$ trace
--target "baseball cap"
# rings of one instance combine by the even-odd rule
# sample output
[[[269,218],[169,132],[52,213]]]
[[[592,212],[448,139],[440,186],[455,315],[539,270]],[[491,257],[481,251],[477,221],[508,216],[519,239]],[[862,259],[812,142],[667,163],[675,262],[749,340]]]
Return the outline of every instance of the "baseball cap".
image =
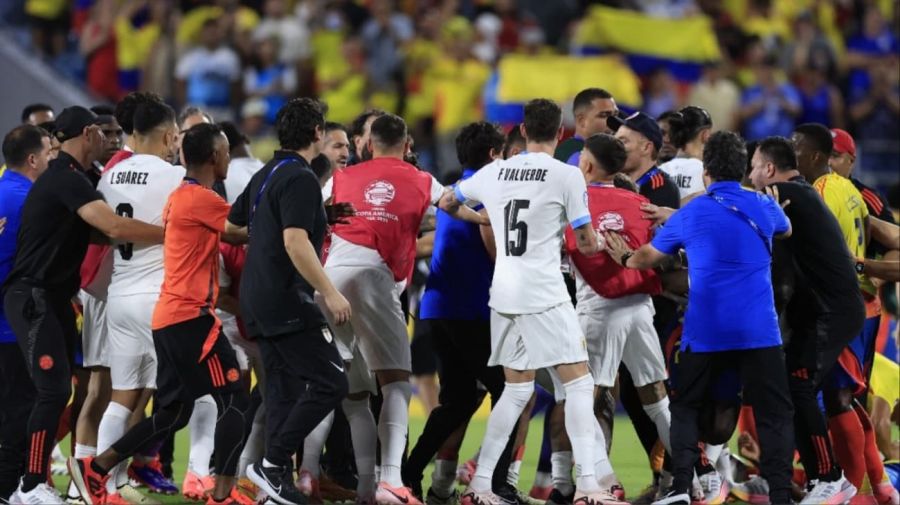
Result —
[[[663,141],[663,136],[660,128],[655,119],[644,113],[639,111],[623,119],[617,116],[612,116],[607,118],[607,124],[613,131],[617,131],[621,126],[625,126],[640,133],[653,143],[657,150],[661,148]]]
[[[836,129],[831,129],[831,133],[833,141],[833,152],[840,154],[848,153],[852,156],[856,157],[856,148],[854,140],[850,134],[844,130],[835,128]]]
[[[56,139],[60,142],[64,142],[80,135],[85,127],[96,124],[97,119],[97,115],[85,107],[77,106],[71,106],[63,110],[57,117],[55,121],[55,133]]]

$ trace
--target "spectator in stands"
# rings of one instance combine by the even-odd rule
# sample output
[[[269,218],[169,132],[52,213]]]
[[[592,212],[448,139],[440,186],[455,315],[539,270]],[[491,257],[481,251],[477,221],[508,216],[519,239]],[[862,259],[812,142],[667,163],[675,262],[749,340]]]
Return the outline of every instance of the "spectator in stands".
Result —
[[[653,71],[648,77],[646,89],[644,96],[644,104],[643,108],[644,112],[654,118],[659,116],[669,110],[678,110],[682,106],[675,81],[668,69],[661,67]]]
[[[869,86],[852,89],[849,99],[850,103],[850,118],[857,124],[855,135],[858,140],[858,166],[861,174],[871,182],[886,185],[896,181],[898,164],[900,166],[900,79],[898,75],[900,68],[897,58],[893,58],[871,68]]]
[[[288,3],[284,0],[265,0],[263,4],[264,17],[256,29],[254,35],[257,40],[277,37],[280,43],[279,50],[279,58],[281,62],[290,65],[296,64],[300,60],[306,59],[311,55],[310,38],[310,33],[307,20],[304,14],[304,2],[298,2],[297,13],[293,14],[289,12]]]
[[[844,120],[844,102],[838,88],[830,83],[827,76],[827,62],[816,58],[811,55],[809,65],[799,72],[797,81],[801,98],[802,110],[797,123],[817,123],[827,125],[836,128],[843,128]]]
[[[224,43],[224,38],[219,21],[215,19],[208,19],[203,25],[201,36],[201,45],[185,53],[178,62],[176,69],[176,100],[178,104],[201,106],[216,118],[229,119],[232,115],[232,109],[240,100],[240,84],[241,70],[240,61],[236,52]]]
[[[373,0],[370,9],[372,17],[362,28],[361,35],[364,45],[368,52],[368,75],[373,89],[377,91],[395,91],[401,82],[402,58],[400,50],[402,45],[413,38],[414,32],[412,21],[404,14],[396,11],[392,0]]]
[[[794,21],[794,39],[786,48],[783,54],[783,67],[788,75],[802,77],[802,73],[815,61],[815,66],[819,66],[831,77],[836,69],[837,57],[834,48],[831,43],[818,27],[812,13],[803,11]]]
[[[43,103],[35,103],[27,105],[22,111],[21,116],[21,122],[33,125],[41,125],[45,123],[52,122],[55,118],[54,111],[51,106]]]
[[[266,120],[268,124],[274,124],[277,111],[293,96],[297,88],[297,76],[295,68],[279,61],[279,40],[275,35],[258,40],[255,44],[252,64],[245,70],[243,78],[244,93],[246,97],[263,99],[267,106],[267,113]]]
[[[157,42],[160,37],[170,9],[166,2],[151,2],[147,0],[138,0],[126,3],[118,15],[115,22],[115,29],[119,92],[123,94],[138,90],[141,86],[143,69]],[[149,13],[151,19],[146,19]]]
[[[739,117],[743,124],[744,137],[749,141],[762,139],[768,136],[782,136],[789,137],[793,131],[795,120],[801,111],[801,100],[798,92],[794,86],[787,82],[779,83],[776,76],[777,62],[774,57],[768,55],[755,69],[757,83],[744,91]]]
[[[97,0],[91,8],[89,17],[82,28],[79,40],[79,51],[86,61],[86,72],[87,88],[99,96],[111,101],[117,101],[120,97],[118,80],[110,77],[118,75],[115,29],[115,24],[118,7],[116,0]]]
[[[740,90],[731,80],[727,79],[723,73],[722,62],[718,61],[707,64],[699,81],[694,85],[689,94],[688,103],[704,109],[708,111],[713,123],[713,131],[724,130],[734,130],[736,116],[740,102]]]
[[[32,43],[35,50],[51,58],[59,55],[65,51],[66,37],[69,29],[68,8],[69,2],[56,0],[26,0],[24,4],[25,12],[31,24]]]
[[[847,65],[851,70],[849,77],[850,96],[862,89],[867,91],[871,81],[870,72],[897,57],[900,52],[900,44],[896,33],[886,21],[877,5],[871,5],[864,10],[861,32],[847,41]]]

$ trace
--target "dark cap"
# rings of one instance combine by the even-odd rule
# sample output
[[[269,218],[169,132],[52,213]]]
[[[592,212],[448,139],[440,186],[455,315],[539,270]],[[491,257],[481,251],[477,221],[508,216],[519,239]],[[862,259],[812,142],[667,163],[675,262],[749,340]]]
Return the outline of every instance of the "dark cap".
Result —
[[[85,107],[77,106],[71,106],[63,110],[57,117],[55,121],[55,133],[56,139],[60,142],[64,142],[80,135],[85,127],[96,124],[97,120],[97,115]]]
[[[607,118],[607,124],[612,130],[616,131],[623,125],[642,134],[650,141],[651,141],[657,150],[661,148],[663,141],[662,131],[656,121],[648,115],[642,112],[637,112],[624,119],[617,116],[611,116]]]

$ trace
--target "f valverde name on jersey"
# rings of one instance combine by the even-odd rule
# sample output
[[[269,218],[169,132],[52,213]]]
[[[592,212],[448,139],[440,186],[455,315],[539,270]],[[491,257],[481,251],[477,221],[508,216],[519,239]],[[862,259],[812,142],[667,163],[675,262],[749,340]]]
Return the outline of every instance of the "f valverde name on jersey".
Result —
[[[456,198],[462,202],[481,202],[484,206],[497,236],[497,257],[491,289],[490,307],[499,313],[522,314],[543,312],[561,303],[568,303],[570,299],[559,268],[564,228],[568,223],[575,229],[591,221],[587,203],[587,188],[583,177],[578,169],[557,160],[545,153],[523,153],[506,160],[495,160],[455,187]]]

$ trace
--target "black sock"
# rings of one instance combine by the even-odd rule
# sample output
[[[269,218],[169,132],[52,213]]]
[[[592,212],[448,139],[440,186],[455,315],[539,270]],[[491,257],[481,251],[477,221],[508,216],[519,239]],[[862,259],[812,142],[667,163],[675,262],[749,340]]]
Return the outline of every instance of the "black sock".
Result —
[[[108,469],[104,469],[97,463],[96,459],[92,459],[90,465],[91,469],[95,472],[103,476],[107,475],[108,471]]]

